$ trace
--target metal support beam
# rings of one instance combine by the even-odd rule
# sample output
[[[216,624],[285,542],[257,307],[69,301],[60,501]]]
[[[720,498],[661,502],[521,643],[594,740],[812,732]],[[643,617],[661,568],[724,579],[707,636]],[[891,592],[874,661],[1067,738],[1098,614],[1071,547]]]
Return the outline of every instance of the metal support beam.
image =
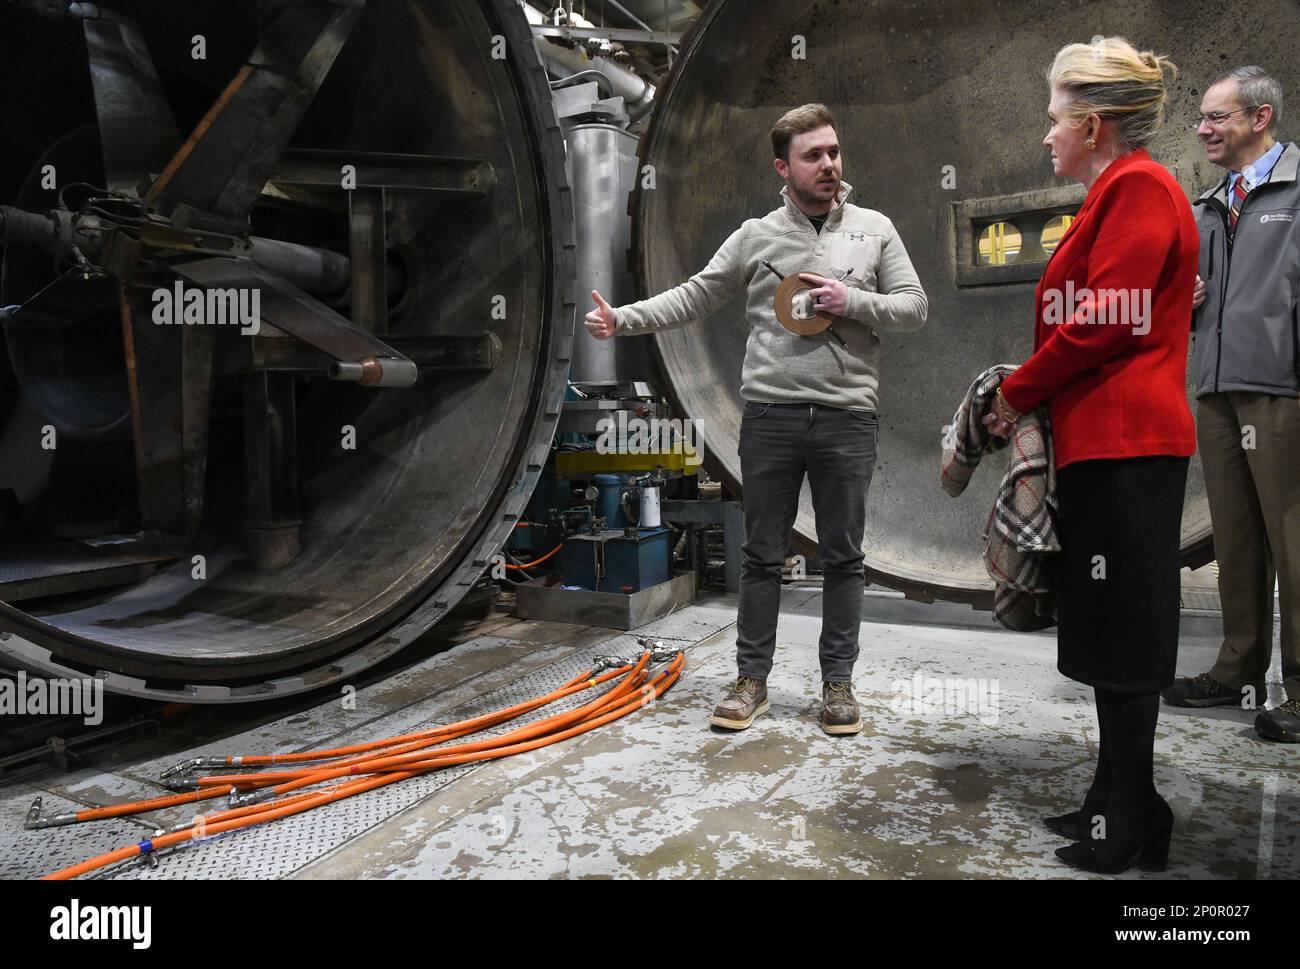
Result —
[[[472,335],[440,336],[385,336],[385,342],[393,349],[414,362],[420,371],[491,371],[498,363],[501,351],[501,342],[494,332],[485,331]],[[333,359],[321,351],[295,340],[259,337],[253,340],[251,367],[257,370],[305,373],[324,373]]]
[[[681,44],[681,33],[602,27],[578,28],[543,25],[531,25],[534,36],[579,40],[597,39],[615,42],[660,44],[671,46]]]
[[[490,164],[479,159],[410,154],[355,151],[294,149],[283,152],[268,179],[274,184],[339,190],[343,189],[343,166],[350,165],[355,171],[355,188],[436,194],[464,198],[484,198],[495,185],[495,174]]]
[[[177,336],[171,327],[157,326],[151,319],[152,302],[142,289],[121,285],[120,304],[129,383],[142,528],[159,532],[168,540],[190,539],[197,535],[203,512],[211,391],[214,366],[215,335],[213,326],[183,326]]]
[[[726,592],[739,592],[742,546],[744,539],[744,527],[743,506],[739,501],[667,500],[661,504],[661,520],[683,524],[713,524],[722,526],[723,532],[725,565],[724,578]]]
[[[133,21],[116,15],[111,18],[85,20],[83,24],[108,187],[115,192],[138,198],[141,186],[147,183],[151,173],[161,171],[173,156],[181,142],[181,137],[141,33]]]
[[[227,259],[213,258],[173,266],[174,271],[184,279],[210,290],[231,291],[256,290],[260,304],[261,320],[323,351],[337,361],[329,370],[335,379],[354,380],[368,386],[404,387],[413,385],[419,375],[415,364],[378,337],[356,325],[291,283],[263,269],[249,259]]]
[[[254,569],[269,569],[285,564],[298,555],[301,524],[297,467],[295,380],[291,375],[260,372],[243,377],[245,467],[245,523],[248,552]]]
[[[354,324],[372,333],[385,334],[388,329],[387,253],[385,225],[385,189],[358,189],[349,193],[351,282],[350,293],[351,319]]]
[[[181,202],[232,221],[245,218],[338,56],[362,12],[362,3],[337,4],[326,0],[296,0],[283,9],[258,46],[150,188],[144,201],[168,216]]]

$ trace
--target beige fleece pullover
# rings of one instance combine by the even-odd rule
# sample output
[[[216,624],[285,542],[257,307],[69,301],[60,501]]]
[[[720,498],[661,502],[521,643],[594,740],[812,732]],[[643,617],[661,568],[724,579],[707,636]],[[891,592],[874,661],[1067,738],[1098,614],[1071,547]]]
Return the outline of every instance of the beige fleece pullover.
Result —
[[[816,403],[856,410],[876,410],[880,345],[877,330],[906,332],[920,329],[925,323],[929,303],[893,223],[881,213],[847,203],[852,187],[842,181],[837,201],[819,235],[783,187],[784,205],[760,219],[749,219],[726,239],[706,268],[677,287],[616,309],[616,335],[633,335],[682,326],[709,316],[742,290],[747,293],[746,316],[749,332],[742,372],[741,395],[746,401]],[[772,303],[779,279],[763,263],[769,262],[784,275],[806,271],[843,280],[849,288],[847,314],[833,325],[848,346],[842,347],[828,332],[806,337],[789,332],[777,321]]]

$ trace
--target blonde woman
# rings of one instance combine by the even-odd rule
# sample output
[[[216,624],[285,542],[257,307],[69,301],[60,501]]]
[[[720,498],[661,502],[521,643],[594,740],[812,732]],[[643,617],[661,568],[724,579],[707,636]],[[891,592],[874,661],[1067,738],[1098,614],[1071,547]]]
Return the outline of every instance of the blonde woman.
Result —
[[[1095,778],[1080,810],[1047,821],[1050,828],[1077,842],[1056,851],[1061,860],[1087,870],[1115,873],[1137,864],[1148,871],[1165,869],[1173,814],[1153,786],[1153,748],[1161,689],[1173,682],[1179,626],[1179,541],[1188,459],[1195,449],[1194,424],[1185,393],[1186,358],[1198,253],[1198,233],[1189,201],[1175,179],[1145,151],[1162,121],[1175,66],[1163,56],[1137,50],[1123,38],[1097,38],[1090,44],[1070,44],[1059,51],[1050,70],[1049,131],[1043,142],[1050,150],[1056,175],[1076,179],[1088,189],[1085,201],[1046,267],[1038,287],[1033,355],[1004,381],[985,423],[997,434],[1009,435],[1019,415],[1045,404],[1050,414],[1058,473],[1059,531],[1062,546],[1058,596],[1058,670],[1094,688],[1100,736]]]

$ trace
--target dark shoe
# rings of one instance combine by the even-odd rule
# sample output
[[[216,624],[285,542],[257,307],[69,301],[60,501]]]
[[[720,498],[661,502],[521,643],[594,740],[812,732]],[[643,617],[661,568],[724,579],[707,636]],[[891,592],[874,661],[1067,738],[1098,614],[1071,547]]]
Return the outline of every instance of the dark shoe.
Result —
[[[1300,743],[1300,699],[1289,699],[1278,707],[1260,713],[1255,720],[1255,729],[1260,736],[1272,740],[1287,743]]]
[[[1161,691],[1162,698],[1168,703],[1175,706],[1200,708],[1223,705],[1234,705],[1241,706],[1245,694],[1242,689],[1234,689],[1219,682],[1206,673],[1202,673],[1195,676],[1177,679],[1172,685]],[[1261,699],[1267,696],[1265,688],[1261,685],[1256,687],[1255,696]]]
[[[1143,834],[1136,842],[1125,845],[1114,845],[1106,841],[1090,839],[1056,849],[1057,858],[1076,868],[1102,874],[1119,874],[1135,865],[1146,872],[1161,872],[1166,869],[1174,815],[1162,798],[1161,808],[1143,828]]]
[[[823,681],[823,703],[820,720],[822,729],[829,735],[850,735],[859,733],[864,727],[857,702],[852,691],[852,684],[848,682]]]
[[[1064,815],[1044,818],[1044,824],[1048,829],[1057,834],[1072,841],[1084,841],[1089,838],[1091,827],[1091,816],[1083,809]]]
[[[768,710],[770,705],[768,701],[765,683],[752,678],[740,677],[716,707],[710,719],[710,723],[719,727],[732,730],[742,730],[748,728],[753,722],[755,718]]]

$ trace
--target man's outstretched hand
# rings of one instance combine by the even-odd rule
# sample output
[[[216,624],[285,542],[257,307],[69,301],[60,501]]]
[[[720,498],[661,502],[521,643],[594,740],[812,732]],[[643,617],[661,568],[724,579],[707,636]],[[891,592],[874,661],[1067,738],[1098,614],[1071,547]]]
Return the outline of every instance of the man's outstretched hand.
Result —
[[[584,321],[589,333],[597,339],[607,339],[614,336],[616,327],[616,310],[608,304],[598,291],[593,290],[591,294],[597,308],[587,313]]]
[[[809,297],[814,301],[816,310],[825,312],[837,317],[843,317],[847,311],[847,286],[841,281],[821,277],[811,273],[800,273],[800,279],[816,288],[810,290]]]

